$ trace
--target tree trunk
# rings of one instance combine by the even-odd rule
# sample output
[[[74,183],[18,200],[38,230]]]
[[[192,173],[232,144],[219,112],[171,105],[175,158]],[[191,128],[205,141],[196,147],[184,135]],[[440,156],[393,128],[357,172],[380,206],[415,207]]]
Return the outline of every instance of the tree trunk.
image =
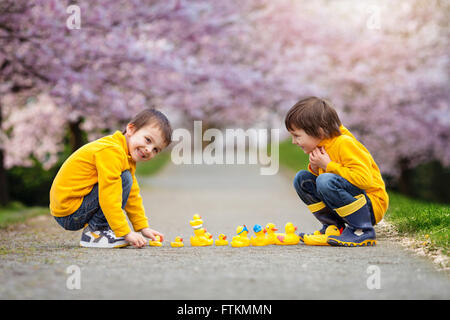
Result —
[[[411,170],[409,167],[409,160],[405,158],[404,158],[399,161],[399,164],[401,172],[398,182],[398,186],[399,192],[403,194],[408,196],[412,196],[413,191],[412,193],[411,183],[412,185],[411,176]]]
[[[70,144],[72,148],[72,152],[74,152],[78,149],[84,144],[83,142],[82,131],[80,127],[81,122],[82,124],[82,119],[78,119],[77,121],[69,123],[70,135]]]
[[[4,151],[1,145],[0,146],[0,205],[4,206],[10,201],[9,194],[9,190],[7,178],[6,174],[6,170],[4,166]],[[0,128],[1,130],[2,118],[2,106],[0,103]]]

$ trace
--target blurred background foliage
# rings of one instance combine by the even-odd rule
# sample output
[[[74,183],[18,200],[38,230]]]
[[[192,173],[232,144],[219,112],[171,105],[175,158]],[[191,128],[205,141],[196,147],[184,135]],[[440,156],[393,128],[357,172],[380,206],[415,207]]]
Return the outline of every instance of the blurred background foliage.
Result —
[[[191,125],[193,120],[201,120],[210,127],[252,127],[281,128],[285,138],[287,134],[282,120],[287,110],[300,98],[315,95],[331,100],[344,124],[372,153],[389,187],[411,197],[443,203],[450,203],[450,152],[449,27],[450,2],[445,0],[384,0],[374,1],[340,0],[295,1],[291,0],[232,0],[228,1],[186,0],[152,1],[137,0],[109,2],[107,6],[101,0],[2,0],[0,8],[0,204],[18,201],[27,205],[47,205],[52,180],[64,160],[84,143],[122,129],[131,117],[143,108],[155,107],[167,114],[175,128]],[[167,153],[152,161],[151,169],[139,168],[139,174],[153,173],[170,159]],[[70,29],[72,15],[66,11],[70,5],[80,6],[80,28]],[[291,165],[303,157],[301,150],[291,151],[286,140],[279,148],[285,148]]]

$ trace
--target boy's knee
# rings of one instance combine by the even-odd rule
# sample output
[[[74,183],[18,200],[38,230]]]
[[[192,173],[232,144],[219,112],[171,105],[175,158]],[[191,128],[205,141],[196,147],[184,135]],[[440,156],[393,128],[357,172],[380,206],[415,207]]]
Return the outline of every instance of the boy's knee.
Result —
[[[70,214],[69,216],[59,217],[54,217],[58,224],[66,230],[69,231],[76,231],[81,229],[84,228],[85,223],[82,217],[72,217]]]
[[[131,172],[128,170],[124,170],[121,175],[122,183],[122,208],[125,208],[131,189],[133,182],[133,178]]]
[[[121,176],[123,189],[131,189],[132,183],[133,185],[133,180],[131,172],[128,170],[126,170],[122,172]]]
[[[330,173],[323,173],[318,176],[316,180],[317,191],[321,193],[325,193],[328,191],[336,189],[334,187],[337,175]]]
[[[300,186],[301,186],[302,181],[313,178],[310,176],[313,176],[309,171],[305,170],[300,170],[296,175],[293,182],[295,188],[297,188]]]

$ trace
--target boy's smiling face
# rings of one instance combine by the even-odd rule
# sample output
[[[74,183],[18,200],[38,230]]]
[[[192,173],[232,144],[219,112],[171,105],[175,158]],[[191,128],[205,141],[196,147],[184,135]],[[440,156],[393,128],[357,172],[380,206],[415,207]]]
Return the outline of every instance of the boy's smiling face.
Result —
[[[311,153],[317,146],[322,140],[322,139],[311,136],[307,134],[306,133],[303,129],[300,129],[294,128],[294,130],[290,130],[289,132],[292,136],[292,143],[298,146],[307,154]]]
[[[128,150],[133,160],[137,162],[147,161],[151,159],[166,147],[161,131],[157,126],[150,124],[143,127],[137,130],[133,124],[128,124],[126,130],[125,136],[127,141]]]

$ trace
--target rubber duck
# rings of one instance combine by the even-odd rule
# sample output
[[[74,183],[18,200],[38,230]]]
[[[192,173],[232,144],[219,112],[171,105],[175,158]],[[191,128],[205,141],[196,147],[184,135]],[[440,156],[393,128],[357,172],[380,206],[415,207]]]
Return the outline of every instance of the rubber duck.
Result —
[[[215,245],[218,246],[226,246],[228,245],[227,236],[223,234],[221,234],[217,237],[219,238],[215,240]]]
[[[213,244],[213,240],[211,236],[207,236],[206,234],[206,230],[203,228],[198,229],[194,230],[194,234],[196,235],[190,237],[190,242],[192,246],[208,246]]]
[[[190,224],[194,230],[202,227],[203,223],[203,220],[202,220],[200,215],[198,214],[194,214],[193,217],[193,219],[189,222]]]
[[[205,227],[205,234],[206,238],[211,239],[213,239],[213,237],[211,233],[207,232],[207,230]]]
[[[213,244],[213,240],[211,237],[207,236],[204,228],[202,228],[194,230],[194,234],[196,235],[190,237],[190,240],[191,246],[209,246]]]
[[[169,243],[171,244],[171,247],[184,247],[183,239],[181,237],[177,236],[174,241],[174,242]]]
[[[149,243],[150,246],[159,247],[163,246],[162,245],[161,239],[160,236],[156,236],[156,238],[155,236],[156,240],[150,240]]]
[[[252,246],[265,246],[269,244],[268,237],[266,237],[266,229],[261,226],[262,225],[256,224],[255,224],[253,228],[254,234],[255,232],[255,237],[252,236],[251,238],[251,242]]]
[[[242,226],[238,226],[236,231],[237,235],[232,238],[231,245],[233,247],[245,247],[250,245],[250,240],[247,235],[248,234],[248,230],[245,224]]]
[[[211,235],[210,234],[206,235],[206,229],[202,227],[203,225],[203,220],[202,220],[200,215],[198,214],[194,214],[193,219],[189,222],[192,227],[195,235],[190,237],[190,240],[191,246],[208,246],[213,244],[213,240]]]
[[[276,224],[270,223],[268,223],[265,228],[266,232],[266,236],[268,244],[275,244],[277,241],[277,234],[275,234],[275,231],[279,231],[278,230],[275,225]]]
[[[287,222],[285,226],[285,234],[278,234],[277,236],[277,240],[276,244],[279,245],[294,245],[299,243],[300,239],[300,238],[295,232],[297,229],[296,225],[295,227],[291,222]]]
[[[329,225],[325,231],[325,234],[319,234],[307,235],[305,234],[303,242],[307,245],[320,246],[325,246],[329,245],[327,242],[327,237],[331,235],[338,236],[343,232],[334,225]]]

